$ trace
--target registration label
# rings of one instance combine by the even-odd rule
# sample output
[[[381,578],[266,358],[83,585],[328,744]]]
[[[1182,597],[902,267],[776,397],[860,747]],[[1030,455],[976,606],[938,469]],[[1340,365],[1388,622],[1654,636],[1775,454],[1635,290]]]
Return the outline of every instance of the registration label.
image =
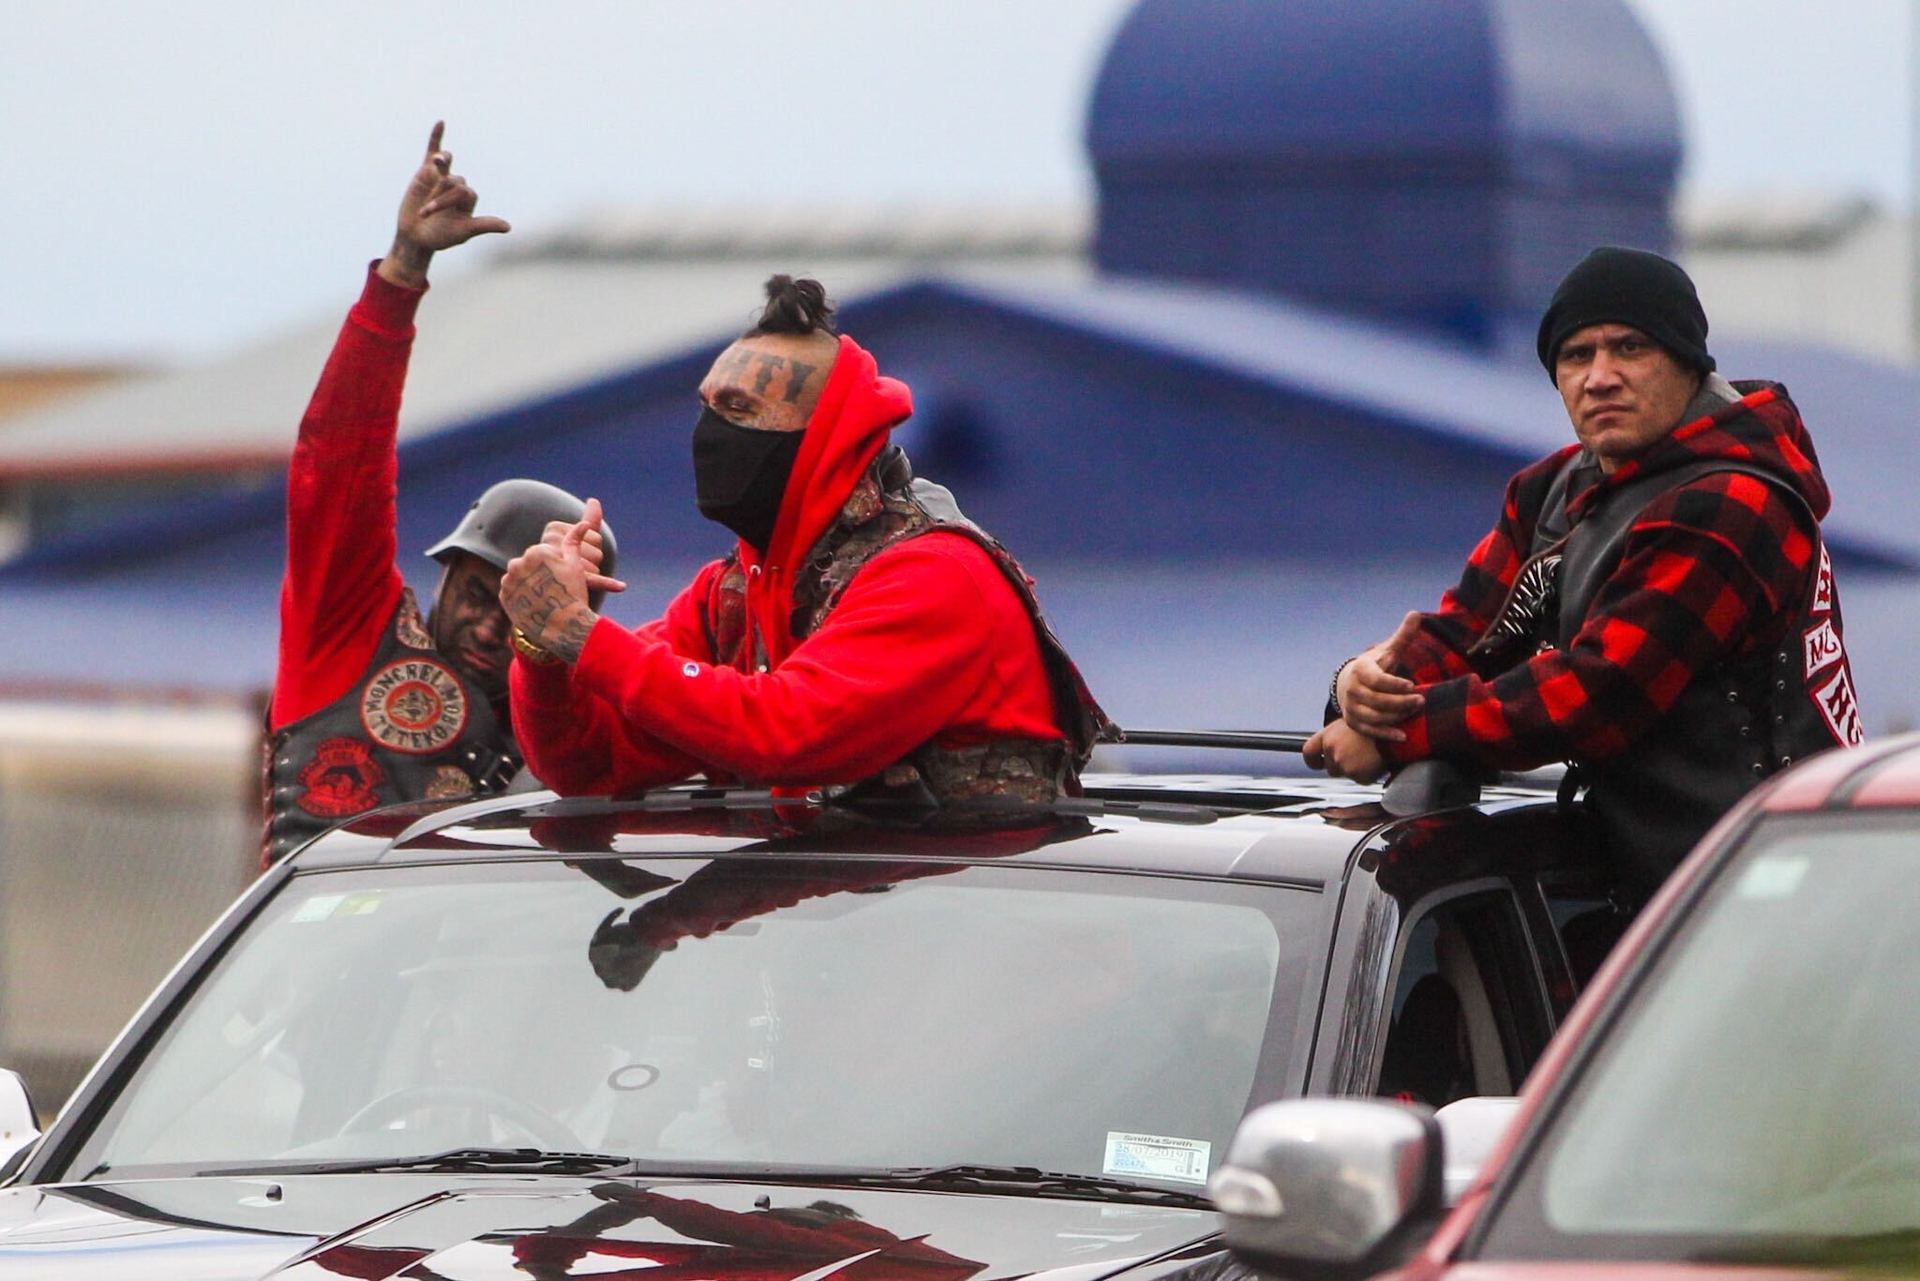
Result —
[[[1108,1132],[1102,1173],[1119,1176],[1135,1176],[1200,1184],[1206,1183],[1209,1170],[1210,1142],[1174,1137],[1124,1132]]]

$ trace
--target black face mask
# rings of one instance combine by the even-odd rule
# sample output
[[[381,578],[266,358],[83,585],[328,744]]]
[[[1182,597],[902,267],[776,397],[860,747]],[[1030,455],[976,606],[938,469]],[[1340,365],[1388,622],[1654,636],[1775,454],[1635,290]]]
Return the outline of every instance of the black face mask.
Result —
[[[742,427],[729,422],[710,408],[704,409],[695,425],[692,442],[697,505],[704,516],[726,526],[762,553],[766,552],[804,431],[779,431]]]

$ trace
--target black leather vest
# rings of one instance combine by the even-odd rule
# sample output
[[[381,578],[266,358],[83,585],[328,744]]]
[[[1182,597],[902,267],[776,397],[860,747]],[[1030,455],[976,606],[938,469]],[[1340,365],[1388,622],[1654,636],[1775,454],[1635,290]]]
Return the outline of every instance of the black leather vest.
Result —
[[[1091,695],[1076,666],[1046,622],[1029,579],[1010,552],[962,514],[949,491],[930,481],[915,479],[903,450],[889,445],[855,487],[835,523],[819,538],[795,582],[789,628],[796,638],[806,638],[822,625],[858,572],[877,554],[918,536],[938,531],[963,535],[984,549],[1015,591],[1032,624],[1051,689],[1056,719],[1067,741],[1009,739],[958,749],[926,744],[878,776],[855,786],[862,791],[917,795],[929,803],[945,805],[995,799],[1045,802],[1077,791],[1078,773],[1097,742],[1115,741],[1119,733]],[[708,611],[708,638],[716,663],[738,667],[750,644],[754,665],[764,670],[765,648],[761,637],[751,634],[745,606],[746,578],[737,560],[731,560],[715,584]]]
[[[1809,510],[1807,523],[1816,541],[1813,573],[1776,643],[1740,654],[1696,675],[1666,716],[1619,756],[1574,766],[1610,848],[1647,891],[1657,885],[1710,827],[1759,781],[1809,754],[1863,738],[1828,552]],[[1499,620],[1487,632],[1482,645],[1530,633],[1537,649],[1566,648],[1583,627],[1595,598],[1618,566],[1633,522],[1650,503],[1675,488],[1713,472],[1735,471],[1766,481],[1804,510],[1806,503],[1775,474],[1749,464],[1707,459],[1634,480],[1601,496],[1569,530],[1566,506],[1571,477],[1584,456],[1576,454],[1556,477],[1543,503],[1531,551]]]
[[[433,647],[410,589],[404,590],[367,670],[342,698],[270,735],[265,766],[266,808],[264,862],[273,862],[340,821],[389,803],[425,799],[453,799],[502,791],[521,767],[520,754],[486,698]]]

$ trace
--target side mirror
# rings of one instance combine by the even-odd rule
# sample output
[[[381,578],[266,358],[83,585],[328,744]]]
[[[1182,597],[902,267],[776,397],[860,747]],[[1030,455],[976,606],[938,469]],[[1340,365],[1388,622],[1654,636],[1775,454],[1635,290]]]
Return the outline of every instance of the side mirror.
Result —
[[[1225,1219],[1224,1237],[1231,1251],[1248,1265],[1292,1278],[1338,1281],[1366,1276],[1391,1265],[1419,1227],[1433,1222],[1442,1206],[1441,1134],[1432,1114],[1422,1107],[1368,1100],[1315,1098],[1283,1101],[1258,1108],[1245,1117],[1231,1142],[1227,1161],[1213,1177],[1208,1191]]]
[[[40,1137],[36,1116],[25,1082],[18,1074],[10,1070],[0,1069],[0,1179],[11,1175],[15,1163],[13,1158],[22,1153]]]

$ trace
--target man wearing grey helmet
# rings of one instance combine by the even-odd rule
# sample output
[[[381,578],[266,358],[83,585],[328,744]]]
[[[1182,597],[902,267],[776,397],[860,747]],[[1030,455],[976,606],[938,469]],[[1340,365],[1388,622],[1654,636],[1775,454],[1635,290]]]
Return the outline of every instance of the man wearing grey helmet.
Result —
[[[586,510],[580,499],[544,482],[516,478],[489,487],[450,534],[427,552],[444,567],[430,615],[424,619],[396,564],[397,419],[418,306],[432,255],[480,235],[508,231],[505,220],[473,214],[478,196],[452,169],[438,124],[402,199],[393,248],[370,271],[361,298],[349,314],[302,422],[289,470],[287,568],[282,590],[279,656],[269,722],[263,862],[270,863],[342,819],[397,801],[459,797],[504,790],[522,766],[507,714],[508,624],[497,595],[503,569],[554,521],[580,521]],[[588,550],[600,586],[615,588],[613,535],[601,527]]]

